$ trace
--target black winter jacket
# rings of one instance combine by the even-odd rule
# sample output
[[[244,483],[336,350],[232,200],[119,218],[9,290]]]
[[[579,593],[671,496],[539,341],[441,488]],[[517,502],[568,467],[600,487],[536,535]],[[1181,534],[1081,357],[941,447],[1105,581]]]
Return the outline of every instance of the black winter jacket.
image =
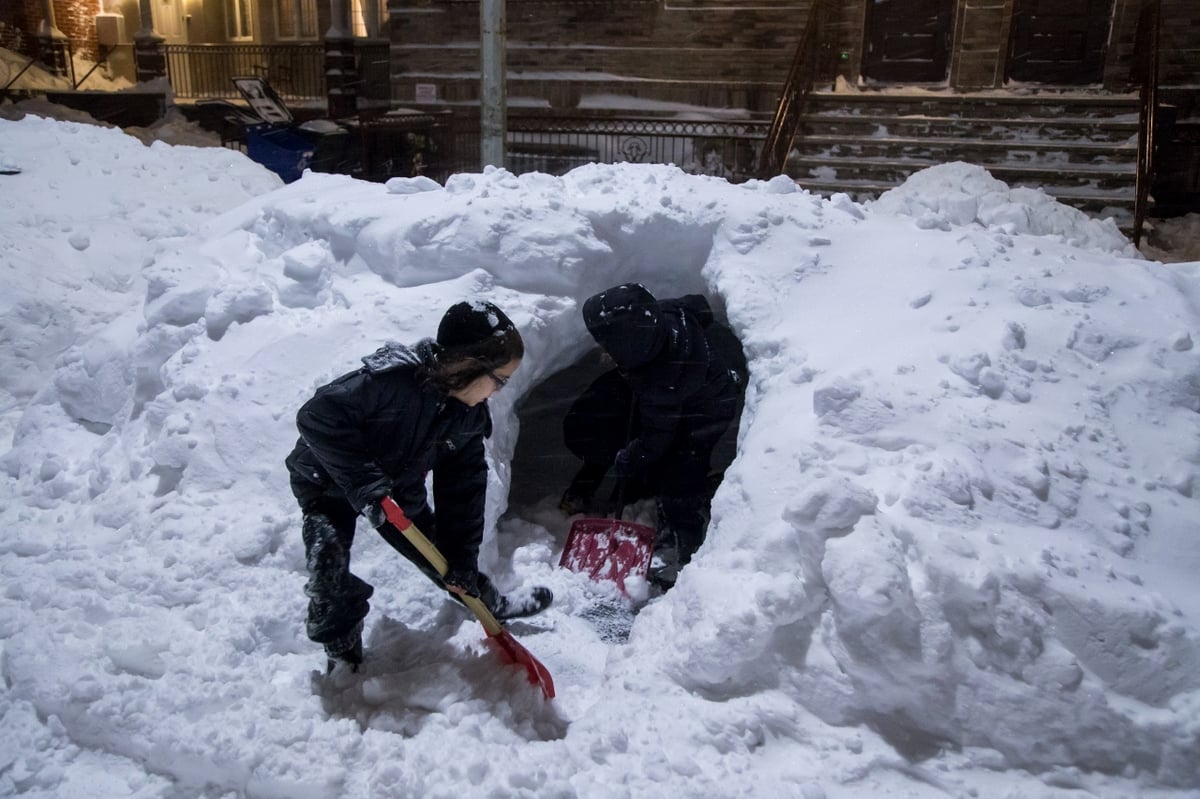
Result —
[[[672,447],[687,446],[690,439],[713,444],[736,414],[739,391],[732,372],[716,352],[705,331],[713,321],[713,312],[702,295],[687,295],[677,299],[657,300],[637,283],[612,288],[588,299],[583,308],[584,321],[591,333],[626,375],[639,403],[640,435],[627,447],[632,471],[641,471],[664,456]]]
[[[491,433],[491,418],[486,402],[470,407],[420,382],[417,373],[421,360],[433,358],[427,341],[413,349],[392,344],[363,359],[365,366],[322,386],[300,409],[296,418],[301,437],[285,463],[292,474],[293,489],[302,504],[325,495],[342,496],[358,511],[389,493],[411,518],[429,514],[424,476],[432,470],[437,531],[427,530],[452,567],[476,567],[482,536],[487,474],[483,440]]]

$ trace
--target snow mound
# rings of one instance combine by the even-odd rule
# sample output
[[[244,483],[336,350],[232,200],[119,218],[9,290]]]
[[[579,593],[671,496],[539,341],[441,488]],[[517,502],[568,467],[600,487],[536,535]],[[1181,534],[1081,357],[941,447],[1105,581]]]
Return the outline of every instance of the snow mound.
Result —
[[[921,228],[944,229],[974,223],[999,232],[1039,235],[1059,235],[1080,248],[1102,250],[1137,258],[1137,251],[1112,219],[1098,220],[1090,218],[1080,210],[1061,204],[1042,190],[1020,187],[1013,188],[994,178],[985,168],[955,161],[925,169],[911,176],[900,186],[886,192],[867,206],[882,212],[912,216]]]
[[[1012,190],[961,164],[930,170],[868,207],[757,182],[736,186],[664,166],[590,165],[560,177],[499,171],[383,186],[315,173],[283,188],[235,155],[118,143],[119,133],[25,120],[4,132],[24,139],[25,207],[8,200],[7,247],[25,230],[45,230],[48,242],[7,261],[17,275],[62,256],[78,271],[11,291],[4,350],[13,445],[3,459],[4,719],[22,759],[1,778],[61,795],[90,772],[132,791],[294,796],[469,795],[487,785],[517,795],[650,795],[668,781],[679,796],[719,795],[734,784],[767,795],[849,796],[862,789],[930,796],[973,790],[989,771],[1047,796],[1052,786],[1136,794],[1200,786],[1200,603],[1192,581],[1200,565],[1200,367],[1197,271],[1146,262],[1049,199]],[[355,546],[355,569],[376,585],[363,675],[320,677],[302,628],[304,567],[283,458],[295,440],[294,411],[316,386],[353,367],[382,341],[430,335],[450,302],[478,295],[503,306],[527,338],[527,361],[495,401],[484,565],[503,578],[550,584],[559,602],[519,635],[557,677],[560,699],[546,706],[518,673],[494,668],[474,627],[369,535]],[[587,588],[554,566],[566,524],[503,518],[521,395],[591,346],[577,308],[591,292],[633,278],[663,297],[702,290],[722,304],[749,357],[750,379],[736,458],[715,498],[708,540],[673,591],[642,609],[627,645],[604,643],[579,615]],[[68,231],[39,204],[94,195],[97,173],[119,180],[106,196],[134,219],[118,232],[81,202]],[[72,237],[106,257],[84,270]]]

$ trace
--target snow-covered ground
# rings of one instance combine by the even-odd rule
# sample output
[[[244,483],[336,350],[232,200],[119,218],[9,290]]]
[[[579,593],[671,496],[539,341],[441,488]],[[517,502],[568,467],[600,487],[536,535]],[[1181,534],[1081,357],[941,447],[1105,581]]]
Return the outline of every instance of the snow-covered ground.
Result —
[[[1,122],[0,221],[0,674],[0,793],[45,797],[876,797],[1200,797],[1200,348],[1200,264],[1145,261],[1113,227],[960,163],[923,171],[873,204],[820,200],[783,179],[735,186],[661,166],[585,166],[561,178],[501,172],[375,184],[314,173],[289,186],[234,151],[141,143],[118,130],[31,117]],[[428,336],[449,303],[476,295],[497,301],[524,331],[529,355],[495,401],[484,564],[504,586],[537,580],[556,590],[555,607],[510,629],[553,672],[559,696],[550,703],[481,644],[481,629],[365,528],[354,550],[355,571],[376,585],[362,673],[324,676],[321,649],[304,639],[303,546],[282,460],[295,440],[294,411],[313,390],[383,342]],[[708,541],[674,590],[642,607],[627,643],[606,642],[585,615],[603,589],[555,567],[570,521],[544,503],[506,507],[521,397],[590,348],[578,306],[591,292],[633,278],[663,296],[701,290],[725,310],[748,355],[751,377],[736,457],[718,493]]]

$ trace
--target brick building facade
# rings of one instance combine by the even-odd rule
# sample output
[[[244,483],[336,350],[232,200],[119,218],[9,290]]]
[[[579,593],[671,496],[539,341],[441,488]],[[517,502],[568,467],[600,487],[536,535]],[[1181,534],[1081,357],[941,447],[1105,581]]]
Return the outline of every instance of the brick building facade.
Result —
[[[521,102],[566,110],[601,94],[611,102],[649,100],[768,113],[773,107],[813,2],[808,0],[507,0],[507,60],[509,97]],[[996,91],[1037,83],[1042,87],[1120,93],[1132,90],[1132,52],[1142,0],[1089,0],[1057,7],[1085,8],[1086,13],[1063,11],[1048,24],[1043,6],[1055,7],[1055,0],[918,0],[905,6],[905,14],[926,12],[935,28],[907,38],[944,42],[944,68],[931,79],[912,79],[899,56],[890,65],[896,78],[889,81],[887,58],[879,59],[873,78],[864,67],[873,55],[891,46],[886,32],[905,18],[884,18],[870,0],[832,2],[837,74],[850,86],[876,87],[894,83],[925,85],[954,92]],[[434,95],[437,103],[456,104],[478,100],[478,0],[392,0],[390,18],[393,101],[408,104]],[[1193,0],[1162,0],[1165,25],[1162,32],[1162,77],[1165,85],[1194,86],[1200,82],[1200,18]],[[1052,69],[1055,53],[1031,55],[1020,48],[1022,42],[1056,42],[1063,63]],[[1042,70],[1053,76],[1045,82],[1014,78],[1015,74],[1039,74]],[[1090,44],[1078,59],[1068,48],[1090,36]],[[1037,31],[1039,23],[1058,27]]]

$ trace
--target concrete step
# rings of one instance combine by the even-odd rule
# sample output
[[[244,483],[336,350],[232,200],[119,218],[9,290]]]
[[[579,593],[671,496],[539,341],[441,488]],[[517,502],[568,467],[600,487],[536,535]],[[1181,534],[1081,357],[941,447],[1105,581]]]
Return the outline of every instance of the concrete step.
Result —
[[[1016,119],[1008,121],[986,117],[921,116],[914,115],[893,117],[871,114],[827,113],[803,116],[801,129],[804,135],[842,136],[956,137],[1019,142],[1069,139],[1095,143],[1125,143],[1136,139],[1138,127],[1136,115],[1130,120],[1098,120],[1081,117],[1052,119]]]
[[[932,161],[959,160],[990,163],[1038,163],[1060,165],[1082,169],[1099,165],[1111,165],[1114,169],[1135,163],[1137,154],[1136,143],[1104,143],[1057,140],[996,140],[955,137],[923,137],[875,136],[860,138],[822,134],[801,136],[794,144],[793,149],[805,158],[885,158],[890,157],[921,158]]]
[[[915,172],[948,161],[916,159],[845,159],[796,158],[788,161],[786,173],[796,179],[815,178],[826,180],[864,180],[887,185],[898,185]],[[1012,185],[1042,185],[1063,188],[1078,188],[1089,187],[1105,191],[1121,192],[1130,191],[1134,177],[1134,168],[1118,171],[1104,168],[1068,169],[1052,166],[978,163],[996,178]]]
[[[910,174],[937,164],[959,161],[977,164],[1011,186],[1039,188],[1064,203],[1094,214],[1128,216],[1134,204],[1138,122],[1136,96],[1034,94],[998,97],[925,94],[851,93],[816,93],[810,99],[786,172],[806,189],[825,195],[842,192],[867,200],[901,184]]]
[[[1072,187],[1048,186],[1042,183],[1009,183],[1010,186],[1040,189],[1060,202],[1092,214],[1101,214],[1107,212],[1116,212],[1118,223],[1122,225],[1125,213],[1133,211],[1134,199],[1132,192],[1099,190],[1088,187]],[[881,181],[869,178],[841,178],[833,180],[813,177],[795,177],[796,183],[805,190],[828,197],[836,193],[845,193],[859,201],[876,199],[885,192],[898,186],[904,181],[895,182]]]
[[[1002,96],[940,94],[935,93],[888,94],[865,91],[861,92],[817,92],[810,95],[807,107],[810,112],[822,114],[831,111],[848,111],[855,114],[894,117],[914,115],[937,117],[993,118],[1002,120],[1082,118],[1100,120],[1137,119],[1138,99],[1135,94],[1108,95],[1042,93],[1023,95],[1010,94]]]

